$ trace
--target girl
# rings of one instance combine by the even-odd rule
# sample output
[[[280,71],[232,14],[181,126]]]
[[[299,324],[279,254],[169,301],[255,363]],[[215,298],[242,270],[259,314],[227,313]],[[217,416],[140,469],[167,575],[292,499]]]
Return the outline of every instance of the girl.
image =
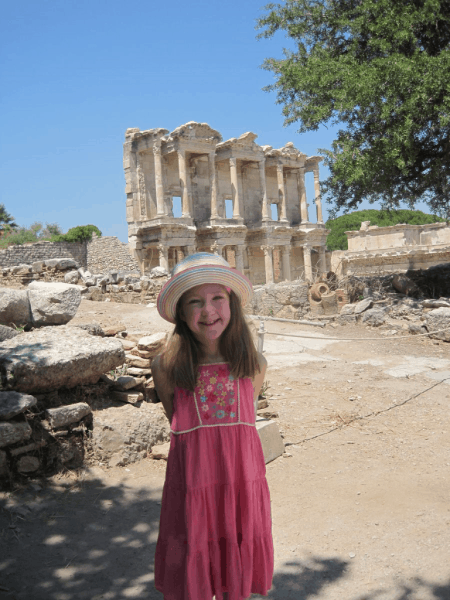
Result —
[[[252,293],[251,282],[217,254],[199,253],[188,257],[177,265],[159,295],[157,305],[160,316],[176,325],[165,351],[151,363],[154,383],[171,425],[171,440],[161,510],[160,527],[155,556],[155,587],[164,594],[164,600],[232,600],[244,600],[254,593],[266,595],[271,586],[273,571],[273,549],[269,492],[261,443],[255,425],[255,406],[263,382],[267,364],[263,356],[257,353],[242,310]]]

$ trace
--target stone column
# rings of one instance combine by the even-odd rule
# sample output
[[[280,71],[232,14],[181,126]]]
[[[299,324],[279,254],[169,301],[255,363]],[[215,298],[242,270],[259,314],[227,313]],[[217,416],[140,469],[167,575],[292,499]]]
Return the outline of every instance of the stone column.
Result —
[[[309,221],[308,216],[308,208],[306,195],[305,178],[305,167],[300,167],[297,172],[298,190],[299,197],[300,201],[300,208],[301,222],[304,223]]]
[[[242,273],[244,273],[243,249],[243,246],[239,245],[235,245],[235,253],[236,269]]]
[[[169,248],[165,246],[162,243],[157,246],[157,248],[159,252],[159,266],[162,267],[168,271],[169,271],[169,260],[168,256]]]
[[[240,212],[240,202],[239,185],[237,165],[237,159],[233,157],[229,159],[230,165],[230,174],[232,191],[233,207],[233,218],[239,219],[241,217]]]
[[[284,281],[291,281],[290,257],[291,250],[290,246],[282,246],[281,253],[282,251],[282,277]]]
[[[273,246],[266,245],[260,247],[264,252],[265,263],[265,267],[266,283],[274,283],[273,255]]]
[[[217,243],[217,240],[211,247],[211,251],[215,254],[222,256],[222,253],[223,245]]]
[[[161,141],[159,138],[153,145],[155,175],[156,198],[157,208],[157,216],[162,216],[166,215],[164,203],[163,169],[162,166]]]
[[[216,166],[215,159],[215,151],[209,153],[208,158],[209,177],[211,200],[211,218],[215,219],[219,218],[217,202],[218,192],[218,182]]]
[[[187,166],[186,161],[186,153],[184,149],[180,149],[178,152],[179,174],[180,179],[180,183],[182,194],[182,217],[191,218],[191,212],[189,192],[189,175]]]
[[[259,168],[260,182],[262,193],[262,221],[268,221],[272,220],[270,215],[266,187],[265,164],[265,157],[258,162]]]
[[[317,223],[323,223],[322,209],[321,202],[321,196],[319,180],[319,166],[315,165],[313,169],[314,179],[315,200],[317,213]]]
[[[326,272],[327,271],[326,258],[326,246],[320,246],[319,249],[319,267],[322,272]]]
[[[277,164],[277,180],[278,186],[279,198],[281,209],[279,213],[279,221],[287,221],[286,192],[285,184],[283,174],[283,164]]]
[[[177,261],[176,259],[177,264],[183,260],[185,256],[184,253],[184,251],[182,247],[178,247],[176,250],[176,255]]]
[[[313,281],[312,265],[311,256],[311,246],[308,244],[304,244],[303,247],[304,267],[305,275],[305,279],[311,282]]]

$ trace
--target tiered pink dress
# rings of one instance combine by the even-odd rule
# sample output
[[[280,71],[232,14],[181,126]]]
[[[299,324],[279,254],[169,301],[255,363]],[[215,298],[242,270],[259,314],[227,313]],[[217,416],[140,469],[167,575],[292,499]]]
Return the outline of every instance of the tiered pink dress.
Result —
[[[160,528],[155,557],[155,587],[164,594],[164,600],[211,600],[214,595],[217,600],[222,600],[224,591],[229,593],[229,600],[244,600],[254,593],[266,595],[272,584],[274,555],[271,528],[270,499],[262,447],[255,425],[252,383],[250,379],[234,379],[226,363],[200,366],[195,392],[176,387],[174,397],[174,414],[171,426],[171,440],[161,510]]]

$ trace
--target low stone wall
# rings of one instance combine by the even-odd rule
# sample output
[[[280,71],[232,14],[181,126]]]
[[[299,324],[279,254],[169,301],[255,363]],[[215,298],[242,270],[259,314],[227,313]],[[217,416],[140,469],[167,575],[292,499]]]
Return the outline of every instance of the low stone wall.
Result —
[[[101,237],[93,236],[92,240],[87,242],[87,269],[93,273],[104,273],[112,270],[117,271],[140,272],[139,266],[136,260],[129,253],[127,244],[122,243],[116,236],[109,236]]]
[[[289,319],[300,319],[306,315],[310,310],[310,304],[308,298],[308,293],[309,285],[304,282],[285,282],[287,283],[268,284],[254,288],[254,294],[250,304],[247,308],[247,312],[257,315],[270,316]]]
[[[7,248],[0,251],[0,267],[9,267],[24,264],[31,264],[37,261],[42,261],[53,258],[72,258],[81,266],[86,266],[87,262],[87,250],[85,242],[55,242],[44,241],[31,244],[12,245]]]

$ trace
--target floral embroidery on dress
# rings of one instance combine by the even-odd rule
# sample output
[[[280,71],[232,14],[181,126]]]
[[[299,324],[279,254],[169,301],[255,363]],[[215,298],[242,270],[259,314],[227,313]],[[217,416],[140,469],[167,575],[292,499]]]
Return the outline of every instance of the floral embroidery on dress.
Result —
[[[196,384],[196,393],[201,402],[200,418],[205,423],[212,424],[216,423],[221,424],[237,422],[237,413],[235,404],[237,399],[237,390],[238,382],[229,372],[229,368],[227,364],[221,364],[206,368],[201,365],[199,369]]]

